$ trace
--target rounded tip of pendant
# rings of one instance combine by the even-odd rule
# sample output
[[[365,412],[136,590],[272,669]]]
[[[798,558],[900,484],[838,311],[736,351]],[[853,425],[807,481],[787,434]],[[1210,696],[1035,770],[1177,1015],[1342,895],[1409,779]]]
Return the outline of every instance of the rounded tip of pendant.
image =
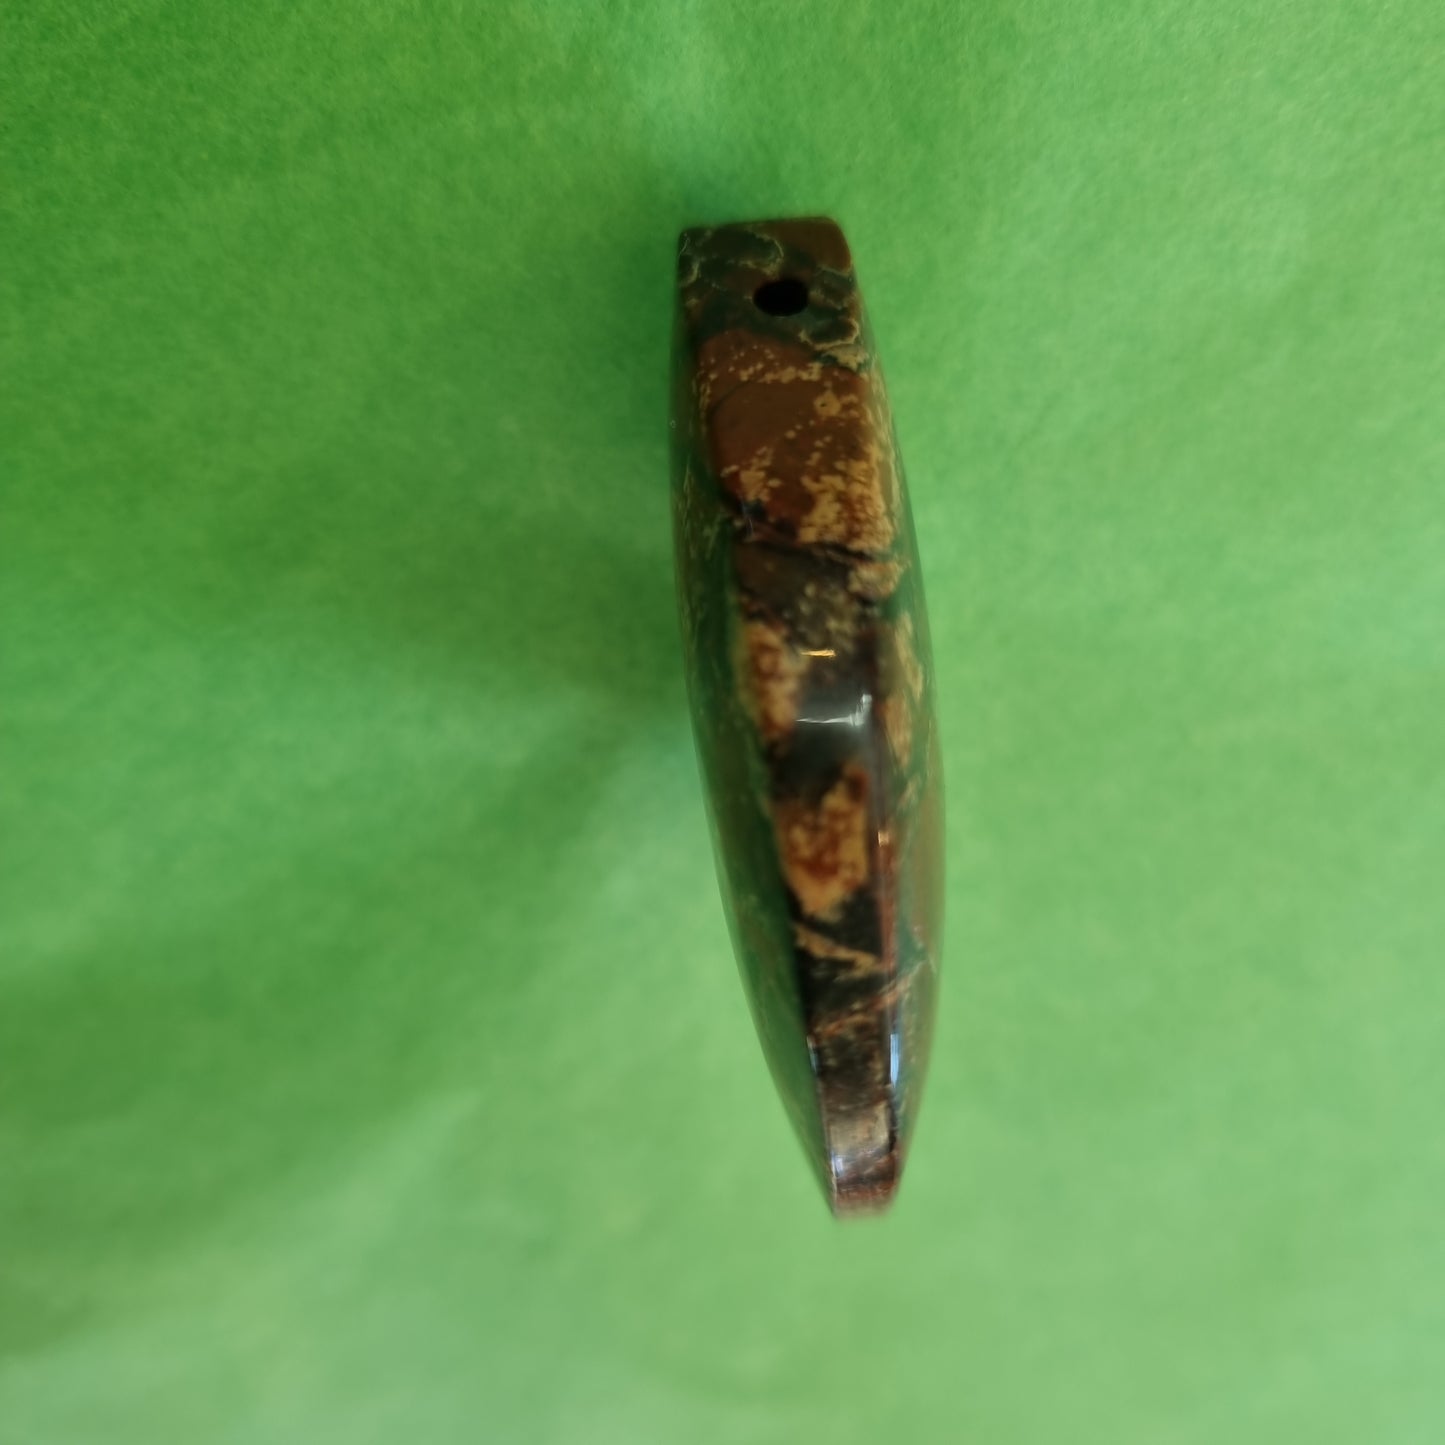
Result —
[[[836,1218],[859,1218],[887,1212],[896,1195],[903,1170],[903,1150],[892,1109],[885,1107],[849,1118],[829,1120],[830,1145],[826,1185],[830,1207]]]
[[[835,1181],[829,1201],[834,1217],[842,1220],[875,1217],[886,1213],[892,1205],[898,1189],[898,1175],[884,1180],[856,1181]]]

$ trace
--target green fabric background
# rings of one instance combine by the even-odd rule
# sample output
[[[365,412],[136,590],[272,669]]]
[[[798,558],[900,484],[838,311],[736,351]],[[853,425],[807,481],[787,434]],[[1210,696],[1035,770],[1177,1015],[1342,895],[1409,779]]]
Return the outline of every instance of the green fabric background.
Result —
[[[1445,22],[1439,2],[1103,0],[314,3],[38,0],[3,12],[0,772],[0,1440],[6,1445],[550,1445],[900,1441],[1012,1445],[1437,1445],[1445,1428]],[[752,1034],[718,904],[683,695],[671,591],[665,416],[674,234],[682,223],[818,210],[848,225],[890,378],[930,592],[949,786],[949,934],[933,1076],[900,1205],[883,1223],[834,1225],[791,1138]]]

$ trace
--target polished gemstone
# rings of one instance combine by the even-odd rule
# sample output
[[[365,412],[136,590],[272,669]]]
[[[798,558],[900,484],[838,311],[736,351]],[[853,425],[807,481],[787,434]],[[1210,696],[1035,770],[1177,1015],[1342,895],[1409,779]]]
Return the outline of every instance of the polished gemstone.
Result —
[[[913,1126],[930,1043],[941,930],[942,803],[928,636],[915,539],[888,403],[845,237],[830,219],[801,219],[691,229],[680,237],[673,416],[677,581],[692,709],[725,908],[762,1045],[789,1115],[837,1214],[877,1210],[895,1194]]]

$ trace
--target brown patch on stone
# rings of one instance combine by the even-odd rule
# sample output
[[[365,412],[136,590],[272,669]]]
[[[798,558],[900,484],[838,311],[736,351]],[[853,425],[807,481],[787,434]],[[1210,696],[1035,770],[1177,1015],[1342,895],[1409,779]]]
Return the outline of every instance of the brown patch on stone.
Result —
[[[821,920],[835,919],[845,901],[867,881],[869,872],[867,775],[860,765],[852,763],[846,765],[838,782],[814,805],[790,798],[774,804],[775,829],[785,878],[804,912]]]
[[[831,218],[811,217],[767,222],[767,232],[781,242],[809,256],[817,264],[841,273],[851,272],[853,263],[848,245],[841,228]]]
[[[836,545],[856,552],[886,553],[897,539],[899,491],[890,434],[875,423],[879,408],[871,376],[821,364],[806,344],[734,329],[704,341],[698,357],[699,399],[709,414],[710,463],[719,479],[741,501],[760,507],[768,520],[796,536],[803,544]]]
[[[763,613],[787,632],[797,655],[818,658],[846,658],[853,652],[861,609],[845,585],[842,570],[829,568],[812,555],[792,547],[771,548],[739,543],[732,548],[733,566],[739,589],[753,614]]]

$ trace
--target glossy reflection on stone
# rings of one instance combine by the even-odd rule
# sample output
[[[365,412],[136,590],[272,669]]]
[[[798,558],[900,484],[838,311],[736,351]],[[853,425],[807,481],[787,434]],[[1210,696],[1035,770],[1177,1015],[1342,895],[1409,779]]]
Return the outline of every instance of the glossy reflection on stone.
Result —
[[[927,628],[913,530],[887,402],[845,239],[833,221],[806,218],[686,230],[680,239],[674,383],[674,514],[680,607],[693,714],[729,923],[764,1050],[792,1121],[837,1213],[885,1208],[897,1188],[924,1075],[932,1023],[941,921],[942,810]]]

